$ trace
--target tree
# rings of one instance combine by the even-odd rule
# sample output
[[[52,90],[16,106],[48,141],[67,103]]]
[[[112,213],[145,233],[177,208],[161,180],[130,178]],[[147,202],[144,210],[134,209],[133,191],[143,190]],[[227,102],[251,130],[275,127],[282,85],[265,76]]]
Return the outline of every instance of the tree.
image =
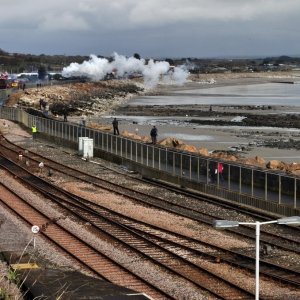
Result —
[[[47,75],[47,71],[45,66],[44,65],[40,65],[38,69],[38,78],[39,80],[43,80],[45,79]]]
[[[133,57],[139,60],[141,59],[141,57],[138,53],[134,53]]]
[[[173,59],[167,58],[166,57],[165,61],[168,62],[170,66],[174,66],[175,64]]]

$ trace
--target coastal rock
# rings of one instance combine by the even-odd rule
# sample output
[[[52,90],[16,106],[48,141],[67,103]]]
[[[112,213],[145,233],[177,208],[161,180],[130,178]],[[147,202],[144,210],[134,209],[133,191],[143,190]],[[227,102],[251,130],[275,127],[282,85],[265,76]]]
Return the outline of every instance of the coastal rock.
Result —
[[[299,171],[300,173],[300,163],[292,163],[287,166],[286,167],[286,171],[289,172],[295,172]]]
[[[286,168],[286,164],[284,162],[277,160],[273,160],[269,161],[266,165],[266,166],[268,169],[279,170],[285,170]]]
[[[148,143],[149,141],[150,143],[150,138],[146,136],[140,136],[134,133],[131,133],[125,130],[126,131],[121,132],[121,136],[131,139],[140,141]]]
[[[257,163],[261,165],[264,165],[266,162],[264,158],[259,156],[255,156],[255,158],[254,158]]]
[[[198,152],[196,147],[192,145],[189,145],[184,144],[177,146],[176,149],[184,151],[191,152],[195,153]]]
[[[180,146],[185,145],[182,141],[177,139],[173,137],[169,137],[167,138],[162,140],[157,143],[162,146],[169,147],[178,148]]]
[[[260,167],[265,167],[265,163],[266,163],[264,159],[262,157],[258,156],[254,157],[256,158],[247,158],[239,159],[239,162],[247,165],[259,166]]]
[[[198,153],[201,155],[205,156],[209,156],[209,153],[207,148],[201,147],[200,149],[199,147]]]
[[[91,123],[90,124],[89,122],[88,127],[92,127],[91,128],[103,131],[112,131],[112,126],[103,124]]]

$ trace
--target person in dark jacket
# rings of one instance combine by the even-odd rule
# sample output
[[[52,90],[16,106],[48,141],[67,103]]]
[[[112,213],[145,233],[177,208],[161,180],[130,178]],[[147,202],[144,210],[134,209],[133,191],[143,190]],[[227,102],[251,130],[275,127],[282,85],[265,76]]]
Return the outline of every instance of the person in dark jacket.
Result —
[[[211,183],[215,183],[217,180],[217,163],[213,161],[212,161],[210,162],[209,163],[209,171],[210,181]]]
[[[150,132],[151,140],[152,140],[152,144],[153,144],[155,145],[157,141],[157,136],[158,132],[156,126],[153,126],[153,127]]]
[[[114,132],[114,135],[119,135],[118,122],[119,121],[115,118],[114,118],[112,123]]]

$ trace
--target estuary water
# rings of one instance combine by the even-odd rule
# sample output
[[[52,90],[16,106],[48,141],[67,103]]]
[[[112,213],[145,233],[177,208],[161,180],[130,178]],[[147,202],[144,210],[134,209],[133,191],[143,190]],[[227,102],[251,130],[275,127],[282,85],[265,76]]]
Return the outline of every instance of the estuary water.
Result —
[[[146,96],[130,100],[127,105],[198,105],[250,105],[259,106],[263,105],[272,106],[296,106],[300,107],[300,81],[293,84],[283,83],[274,83],[256,84],[242,85],[217,87],[203,88],[177,91],[167,96]]]
[[[159,134],[158,140],[169,137],[174,137],[181,140],[186,143],[198,147],[206,147],[209,151],[218,150],[227,150],[237,146],[244,145],[253,144],[268,137],[273,137],[277,139],[278,135],[287,139],[291,138],[296,139],[300,139],[300,129],[295,129],[264,127],[215,126],[206,126],[195,124],[189,122],[190,116],[175,117],[169,116],[125,116],[119,115],[118,117],[121,130],[127,130],[130,132],[136,132],[141,135],[148,135],[152,126],[157,125]],[[227,86],[217,86],[203,87],[199,82],[199,89],[195,84],[192,89],[183,88],[173,92],[169,92],[167,96],[145,96],[130,100],[127,105],[159,105],[163,106],[174,105],[213,105],[236,106],[244,105],[261,106],[278,106],[275,113],[300,113],[300,81],[294,84],[282,83],[275,83],[247,84]],[[277,159],[289,162],[300,160],[300,152],[292,149],[275,149],[254,146],[242,155],[253,157],[257,155],[270,159]],[[267,109],[266,114],[275,112]]]

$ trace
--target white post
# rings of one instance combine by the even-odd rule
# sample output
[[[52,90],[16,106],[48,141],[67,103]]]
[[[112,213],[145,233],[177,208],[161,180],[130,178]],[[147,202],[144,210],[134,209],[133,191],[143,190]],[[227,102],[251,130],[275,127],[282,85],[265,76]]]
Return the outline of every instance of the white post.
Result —
[[[259,268],[260,250],[260,222],[256,221],[258,222],[255,222],[256,228],[256,262],[255,279],[255,300],[259,300]]]

